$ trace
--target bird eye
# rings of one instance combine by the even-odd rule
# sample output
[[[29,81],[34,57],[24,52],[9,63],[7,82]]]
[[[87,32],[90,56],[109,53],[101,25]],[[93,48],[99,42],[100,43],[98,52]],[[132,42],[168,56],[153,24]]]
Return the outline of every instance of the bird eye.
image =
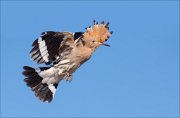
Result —
[[[94,43],[95,41],[96,40],[91,41]]]

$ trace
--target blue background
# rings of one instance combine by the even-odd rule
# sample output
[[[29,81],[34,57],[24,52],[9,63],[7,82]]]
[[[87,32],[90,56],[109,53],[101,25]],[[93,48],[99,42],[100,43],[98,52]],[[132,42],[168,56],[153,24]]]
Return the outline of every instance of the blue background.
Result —
[[[179,117],[179,104],[179,1],[114,1],[110,2],[106,1],[85,1],[87,2],[79,1],[73,2],[71,1],[63,2],[53,1],[30,1],[26,2],[20,1],[2,1],[1,4],[1,116],[6,117],[15,116],[13,117],[38,116],[46,117],[55,116],[59,117],[62,116],[108,116],[131,117]],[[85,31],[85,27],[93,24],[93,18],[100,22],[101,20],[110,21],[110,30],[114,31],[114,33],[107,42],[113,47],[101,47],[97,50],[89,61],[82,66],[75,72],[73,81],[70,83],[62,81],[56,93],[54,100],[50,103],[43,103],[36,98],[30,88],[26,87],[22,73],[22,66],[27,65],[34,67],[43,66],[45,65],[38,65],[30,59],[29,52],[31,48],[31,43],[39,36],[41,32],[49,30],[58,31]]]

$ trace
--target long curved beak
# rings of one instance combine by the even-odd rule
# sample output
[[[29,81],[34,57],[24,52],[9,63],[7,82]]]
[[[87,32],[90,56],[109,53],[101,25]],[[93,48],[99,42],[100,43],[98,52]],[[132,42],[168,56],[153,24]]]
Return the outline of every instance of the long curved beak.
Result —
[[[102,43],[100,44],[105,46],[112,47],[110,45],[105,43]]]

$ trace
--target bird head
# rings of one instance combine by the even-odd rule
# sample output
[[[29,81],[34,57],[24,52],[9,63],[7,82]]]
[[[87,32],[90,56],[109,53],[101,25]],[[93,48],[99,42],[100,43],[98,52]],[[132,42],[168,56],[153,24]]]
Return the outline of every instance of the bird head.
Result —
[[[112,32],[113,31],[109,32],[109,22],[108,22],[105,24],[103,20],[98,26],[98,24],[94,19],[94,24],[93,26],[89,26],[86,31],[83,35],[83,38],[82,38],[85,43],[86,46],[90,48],[95,49],[100,46],[104,45],[105,46],[110,46],[110,45],[105,43],[112,33]]]

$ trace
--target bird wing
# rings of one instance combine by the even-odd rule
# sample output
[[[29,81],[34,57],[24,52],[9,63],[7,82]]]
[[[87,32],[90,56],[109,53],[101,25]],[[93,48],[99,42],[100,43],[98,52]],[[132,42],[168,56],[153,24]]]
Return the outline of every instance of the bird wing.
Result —
[[[48,65],[52,63],[58,58],[60,58],[60,53],[61,53],[59,49],[60,49],[66,45],[67,46],[72,43],[77,39],[84,33],[82,32],[77,32],[73,33],[69,32],[61,32],[48,31],[41,33],[41,36],[35,40],[32,44],[32,48],[33,47],[30,52],[31,58],[39,64],[40,64],[44,63]]]

